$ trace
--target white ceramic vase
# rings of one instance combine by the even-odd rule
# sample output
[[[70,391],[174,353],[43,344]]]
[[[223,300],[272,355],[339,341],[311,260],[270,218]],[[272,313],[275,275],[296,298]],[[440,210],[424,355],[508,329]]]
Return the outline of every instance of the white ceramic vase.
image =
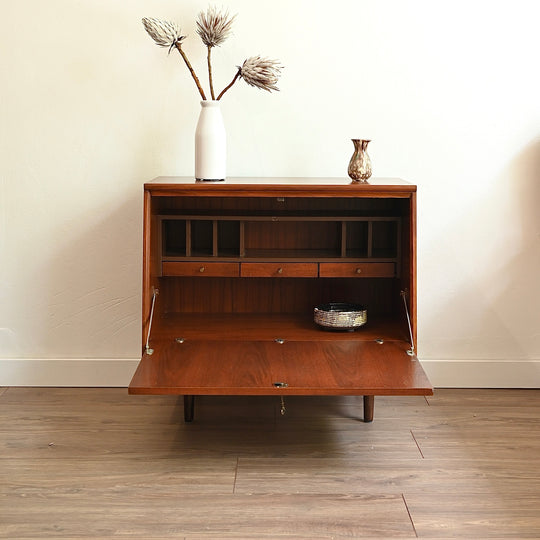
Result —
[[[201,101],[201,110],[195,133],[195,177],[197,181],[223,181],[226,177],[226,133],[219,101],[209,100]]]

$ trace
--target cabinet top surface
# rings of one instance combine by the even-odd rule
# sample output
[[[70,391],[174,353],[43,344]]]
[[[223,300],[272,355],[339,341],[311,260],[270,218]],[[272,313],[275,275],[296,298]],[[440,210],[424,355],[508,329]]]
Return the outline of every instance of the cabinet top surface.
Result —
[[[373,177],[366,183],[353,183],[347,178],[309,177],[231,177],[221,182],[198,182],[192,177],[166,176],[160,176],[145,184],[145,189],[152,192],[172,194],[182,192],[186,192],[210,195],[214,194],[219,195],[230,193],[279,191],[280,192],[307,192],[349,195],[364,195],[380,193],[405,195],[416,191],[416,186],[399,178],[383,178]]]

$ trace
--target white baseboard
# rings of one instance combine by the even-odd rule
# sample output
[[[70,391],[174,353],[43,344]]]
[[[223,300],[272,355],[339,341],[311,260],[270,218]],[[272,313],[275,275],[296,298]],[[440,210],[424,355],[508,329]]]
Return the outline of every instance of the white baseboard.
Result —
[[[427,375],[434,387],[444,388],[540,388],[540,360],[445,360],[421,359],[421,363]]]
[[[33,386],[66,387],[127,387],[140,359],[100,359],[91,358],[87,359],[0,359],[0,386]]]
[[[127,387],[138,364],[139,359],[0,359],[0,386],[98,387]],[[473,388],[540,388],[540,360],[446,360],[422,359],[421,363],[434,387]]]

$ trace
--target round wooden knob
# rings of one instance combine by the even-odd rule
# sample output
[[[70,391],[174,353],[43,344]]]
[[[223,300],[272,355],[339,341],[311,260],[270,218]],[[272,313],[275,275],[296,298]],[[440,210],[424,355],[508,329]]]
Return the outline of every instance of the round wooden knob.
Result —
[[[356,273],[358,274],[362,273],[362,269],[360,268],[356,268]]]
[[[199,272],[203,273],[205,271],[205,267],[203,266],[199,268]]]
[[[283,268],[279,267],[281,268],[278,268],[277,272],[278,274],[282,274],[283,272]]]

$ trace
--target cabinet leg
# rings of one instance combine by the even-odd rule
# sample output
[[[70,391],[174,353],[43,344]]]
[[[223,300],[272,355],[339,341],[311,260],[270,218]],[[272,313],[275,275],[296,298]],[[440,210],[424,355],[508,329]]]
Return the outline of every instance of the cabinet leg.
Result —
[[[195,396],[193,395],[184,395],[184,418],[185,422],[192,422],[194,417],[194,404]]]
[[[364,418],[364,422],[372,422],[374,413],[374,395],[363,395],[363,406]]]

